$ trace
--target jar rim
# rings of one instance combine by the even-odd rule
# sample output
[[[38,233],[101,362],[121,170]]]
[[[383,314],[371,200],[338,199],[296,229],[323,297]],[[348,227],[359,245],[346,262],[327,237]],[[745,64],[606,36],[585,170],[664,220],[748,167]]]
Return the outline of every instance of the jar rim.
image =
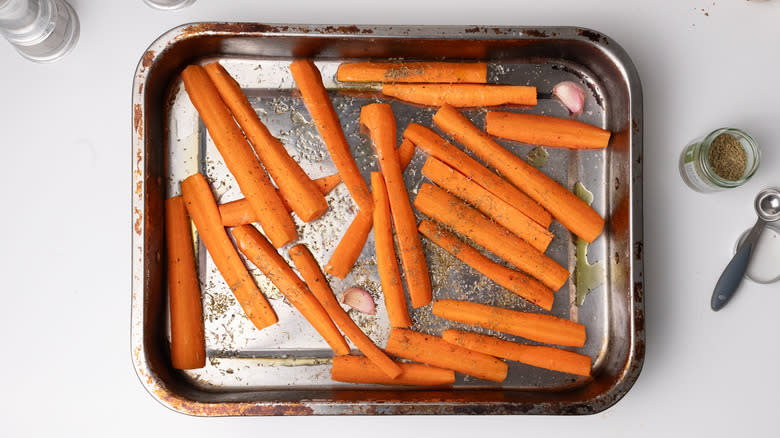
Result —
[[[715,184],[724,188],[734,188],[743,184],[753,176],[759,167],[760,161],[760,151],[754,139],[744,131],[737,128],[724,127],[714,130],[702,140],[698,158],[701,169],[710,180]],[[710,148],[713,140],[722,133],[732,134],[745,141],[740,143],[747,153],[753,157],[752,168],[746,169],[742,177],[736,180],[728,180],[717,175],[710,165],[708,157]],[[748,147],[744,146],[747,142]]]

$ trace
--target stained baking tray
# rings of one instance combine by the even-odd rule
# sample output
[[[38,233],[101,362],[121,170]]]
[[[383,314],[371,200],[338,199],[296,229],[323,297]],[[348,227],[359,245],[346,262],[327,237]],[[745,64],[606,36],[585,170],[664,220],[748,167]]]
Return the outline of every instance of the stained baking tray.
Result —
[[[174,410],[195,415],[471,414],[591,414],[613,405],[631,388],[641,369],[645,349],[642,262],[642,96],[638,74],[628,56],[614,40],[589,29],[566,27],[451,27],[272,25],[248,23],[201,23],[176,27],[154,42],[139,61],[133,83],[132,359],[141,382],[158,401]],[[359,131],[358,116],[361,105],[381,99],[374,91],[337,88],[333,73],[340,62],[372,59],[488,61],[490,82],[534,85],[547,92],[559,81],[571,79],[587,86],[586,107],[581,119],[614,132],[607,150],[574,151],[551,148],[543,171],[571,189],[578,181],[594,194],[593,207],[607,219],[604,233],[588,248],[587,262],[602,266],[589,275],[591,292],[580,307],[576,305],[573,278],[557,294],[552,313],[585,324],[589,341],[578,351],[593,357],[593,378],[577,378],[512,362],[507,381],[497,384],[459,376],[452,389],[399,388],[338,383],[329,379],[330,349],[258,271],[250,270],[279,315],[280,323],[258,332],[246,319],[199,241],[197,253],[206,327],[207,365],[202,370],[174,371],[169,359],[163,199],[179,192],[178,181],[198,170],[207,176],[220,203],[241,196],[184,90],[178,73],[188,64],[219,61],[235,76],[266,124],[313,178],[336,172],[294,85],[288,66],[293,58],[311,57],[321,70],[358,164],[365,177],[376,165],[371,147]],[[521,310],[535,308],[478,275],[424,239],[436,298],[468,299]],[[356,211],[343,184],[328,196],[330,211],[311,224],[297,223],[301,237],[321,262],[329,256]],[[333,279],[334,291],[358,284],[374,295],[379,306],[375,318],[353,313],[353,318],[380,347],[386,340],[390,329],[378,286],[371,236],[353,272],[344,280]],[[556,236],[547,253],[573,272],[577,263],[576,240],[556,222],[551,229]],[[429,126],[435,110],[392,101],[400,133],[411,120]],[[436,334],[444,327],[466,327],[436,318],[427,306],[413,311],[414,329]],[[412,197],[424,179],[419,171],[426,156],[418,150],[404,176]],[[558,103],[544,98],[531,112],[566,117],[566,110]],[[532,146],[503,142],[513,152],[525,158]],[[466,114],[481,126],[484,110],[469,110]],[[514,337],[491,332],[508,340]]]

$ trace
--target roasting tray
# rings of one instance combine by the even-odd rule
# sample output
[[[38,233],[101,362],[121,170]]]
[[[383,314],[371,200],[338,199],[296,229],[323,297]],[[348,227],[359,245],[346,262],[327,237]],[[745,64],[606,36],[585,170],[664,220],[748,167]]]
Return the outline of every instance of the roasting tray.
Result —
[[[342,26],[201,23],[177,27],[158,38],[140,59],[133,82],[132,360],[140,380],[153,397],[173,410],[200,416],[249,415],[436,414],[592,414],[612,406],[631,388],[641,369],[645,350],[642,260],[642,101],[639,77],[630,59],[615,41],[595,31],[572,27]],[[593,207],[607,219],[604,233],[588,248],[588,262],[604,268],[589,285],[592,289],[582,306],[575,305],[573,279],[557,292],[552,314],[584,323],[589,340],[579,351],[593,358],[593,378],[581,378],[511,362],[507,381],[497,384],[460,376],[452,388],[402,388],[338,383],[329,379],[331,353],[324,342],[258,270],[249,269],[279,315],[279,323],[258,332],[245,317],[199,241],[196,253],[203,297],[208,364],[201,370],[180,371],[172,369],[169,358],[163,199],[179,192],[178,181],[199,170],[207,176],[220,203],[241,196],[184,90],[179,74],[187,64],[220,61],[237,79],[266,124],[314,179],[336,171],[295,88],[288,67],[292,58],[311,57],[320,68],[356,160],[365,178],[376,165],[372,148],[358,130],[359,107],[382,98],[373,91],[353,87],[336,90],[335,71],[340,62],[371,59],[488,61],[490,82],[534,85],[546,93],[560,80],[574,80],[587,87],[586,108],[580,119],[614,132],[607,150],[572,151],[548,147],[549,159],[543,171],[571,189],[579,181],[594,194]],[[538,310],[479,275],[423,238],[436,298],[468,299],[521,310]],[[302,240],[322,263],[327,259],[357,210],[342,183],[328,198],[331,210],[310,225],[297,222]],[[375,317],[350,312],[355,321],[382,347],[390,331],[378,284],[371,235],[353,272],[344,280],[333,279],[335,292],[358,284],[374,294],[378,307]],[[574,272],[577,251],[575,239],[556,221],[550,230],[556,235],[547,253]],[[411,120],[429,126],[435,110],[391,101],[400,135]],[[432,316],[429,305],[412,312],[415,329],[437,335],[445,327],[466,328]],[[404,177],[413,197],[423,180],[420,170],[426,155],[418,149]],[[508,109],[567,117],[567,111],[556,101],[541,99],[537,107]],[[525,158],[532,146],[502,141],[511,151]],[[481,127],[484,110],[465,111]],[[508,340],[515,337],[487,331]]]

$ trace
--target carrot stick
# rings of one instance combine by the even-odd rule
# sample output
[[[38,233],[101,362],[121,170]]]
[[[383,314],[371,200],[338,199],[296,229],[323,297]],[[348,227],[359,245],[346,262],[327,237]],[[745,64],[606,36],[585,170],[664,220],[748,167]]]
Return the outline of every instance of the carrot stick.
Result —
[[[417,231],[417,224],[404,181],[396,150],[396,123],[390,105],[377,103],[364,106],[361,110],[360,123],[368,132],[375,146],[379,163],[386,185],[393,223],[395,227],[399,254],[413,308],[419,308],[431,302],[432,292],[429,274],[419,235]]]
[[[298,271],[304,280],[328,314],[342,331],[373,364],[383,377],[397,378],[403,370],[371,341],[342,308],[323,275],[317,262],[306,247],[300,244],[289,249],[289,254]]]
[[[433,313],[442,318],[467,324],[477,325],[484,328],[511,334],[544,343],[578,347],[582,347],[586,339],[585,326],[581,324],[551,315],[516,311],[473,302],[452,300],[436,300],[433,305]]]
[[[265,233],[276,247],[280,247],[297,238],[297,232],[291,217],[286,211],[272,184],[235,121],[220,97],[216,88],[202,67],[190,64],[181,74],[187,93],[198,112],[228,168],[235,178],[242,192],[249,202]]]
[[[442,337],[446,341],[465,348],[498,357],[523,363],[542,368],[584,376],[590,376],[591,364],[591,358],[581,354],[553,347],[520,344],[485,335],[452,329],[443,330]]]
[[[418,227],[419,231],[438,245],[471,267],[505,288],[518,295],[549,311],[552,306],[554,298],[553,291],[535,279],[515,270],[506,267],[492,261],[464,242],[451,233],[428,220],[423,220]]]
[[[560,289],[569,277],[569,272],[553,260],[507,230],[445,191],[428,183],[424,183],[419,190],[414,205],[419,211],[437,221],[452,228],[456,232],[463,235],[512,264],[522,271],[538,279],[554,291]]]
[[[537,102],[537,92],[536,87],[507,85],[467,84],[393,84],[387,83],[382,85],[382,93],[386,96],[394,97],[400,100],[421,105],[432,106],[439,106],[447,104],[458,107],[470,107],[493,106],[512,104],[534,106]]]
[[[430,386],[449,385],[455,381],[454,371],[450,370],[428,366],[423,364],[394,362],[403,372],[395,378],[390,378],[374,363],[365,357],[348,355],[334,357],[331,372],[331,378],[336,381],[355,383],[394,385]]]
[[[170,319],[171,333],[170,352],[173,367],[177,369],[196,369],[205,366],[205,346],[201,296],[195,264],[192,236],[184,202],[180,195],[165,200],[165,231],[166,239],[168,287],[170,306]]]
[[[442,368],[449,369],[481,379],[500,382],[506,378],[508,367],[506,363],[493,357],[448,343],[441,338],[401,328],[392,328],[385,350],[389,353],[403,358],[420,362]]]
[[[439,186],[472,205],[484,214],[533,246],[540,251],[544,252],[553,238],[553,234],[523,213],[466,177],[435,158],[429,156],[422,169],[422,173]]]
[[[540,115],[499,112],[488,112],[486,116],[486,131],[492,135],[526,143],[557,147],[561,147],[577,149],[598,149],[607,147],[611,135],[609,131],[575,120]]]
[[[407,168],[414,155],[415,151],[415,144],[405,138],[401,143],[398,148],[398,158],[399,162],[402,172]]]
[[[249,203],[244,197],[236,200],[219,205],[219,210],[222,220],[223,226],[230,227],[257,222],[257,219]],[[316,187],[324,196],[335,188],[341,181],[340,175],[334,174],[324,177],[318,178],[313,181]],[[287,213],[292,211],[287,200],[281,192],[278,192],[281,198]]]
[[[442,83],[487,83],[487,64],[482,62],[466,63],[440,62],[356,62],[339,65],[337,72],[337,80],[343,82],[419,82]]]
[[[484,188],[527,215],[544,227],[548,227],[552,221],[551,215],[537,203],[512,185],[442,138],[431,129],[415,123],[410,123],[402,136],[408,139],[431,155],[450,166]]]
[[[374,198],[374,230],[376,259],[378,272],[390,323],[392,327],[410,327],[412,323],[407,308],[405,296],[394,249],[390,207],[384,179],[381,173],[372,171],[371,176],[372,193]]]
[[[325,272],[342,279],[347,276],[361,253],[373,224],[373,214],[370,208],[369,210],[359,210],[357,214],[343,236],[324,268]]]
[[[241,251],[255,266],[261,270],[290,302],[309,322],[320,334],[332,348],[337,355],[348,354],[350,349],[347,343],[325,310],[312,293],[294,272],[279,254],[257,230],[251,225],[241,225],[232,229],[232,233]]]
[[[593,241],[601,232],[604,222],[600,215],[590,206],[564,187],[540,171],[498,144],[475,126],[464,116],[452,107],[442,107],[432,119],[437,126],[473,152],[482,160],[495,169],[511,182],[548,210],[558,221],[575,234],[589,242]]]
[[[326,90],[323,85],[321,76],[319,71],[311,60],[296,60],[289,66],[294,79],[301,93],[305,104],[312,117],[336,167],[351,195],[360,209],[366,209],[370,210],[373,203],[370,193],[351,154],[348,142],[345,137],[338,117]]]
[[[221,223],[217,206],[205,177],[201,173],[196,173],[181,182],[182,195],[189,215],[194,223],[200,238],[213,260],[221,275],[231,290],[247,316],[259,330],[277,322],[277,317],[267,300],[260,292],[246,268]]]
[[[212,63],[205,66],[205,70],[216,87],[220,95],[249,140],[263,165],[273,179],[277,186],[282,198],[303,221],[308,222],[319,217],[327,210],[328,206],[324,196],[295,160],[288,153],[280,141],[272,135],[261,121],[238,84],[219,63]]]

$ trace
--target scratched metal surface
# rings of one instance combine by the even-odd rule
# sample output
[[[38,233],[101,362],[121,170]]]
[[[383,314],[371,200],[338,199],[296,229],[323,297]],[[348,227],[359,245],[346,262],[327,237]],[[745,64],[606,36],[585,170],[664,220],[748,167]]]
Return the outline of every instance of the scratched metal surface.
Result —
[[[407,402],[406,410],[417,406],[420,413],[447,413],[448,396],[460,401],[460,408],[481,408],[480,413],[590,413],[606,408],[626,392],[641,368],[644,341],[641,298],[641,161],[641,100],[641,91],[631,63],[614,42],[596,32],[571,28],[513,29],[412,28],[405,32],[391,28],[267,28],[251,31],[238,25],[203,24],[196,28],[181,28],[158,40],[166,52],[187,52],[187,63],[220,62],[239,82],[264,123],[313,179],[336,171],[295,87],[288,66],[294,55],[312,56],[320,70],[364,179],[377,167],[373,149],[358,127],[360,107],[375,101],[389,101],[397,118],[399,142],[404,128],[412,121],[429,126],[436,110],[388,100],[371,91],[344,90],[335,80],[336,67],[345,60],[404,54],[406,40],[417,38],[425,50],[405,56],[414,59],[452,58],[455,53],[466,59],[481,59],[489,61],[489,83],[534,85],[542,92],[549,92],[556,83],[567,79],[584,84],[588,97],[580,120],[615,131],[610,149],[593,151],[573,151],[547,147],[550,157],[542,171],[571,189],[578,181],[594,194],[593,207],[608,219],[605,231],[588,249],[588,263],[599,263],[605,268],[582,306],[575,306],[574,276],[557,294],[551,314],[585,323],[589,340],[579,352],[593,357],[594,379],[577,377],[512,362],[505,383],[491,383],[459,375],[452,390],[437,392],[438,406],[431,398]],[[133,340],[137,343],[136,366],[142,379],[158,399],[179,410],[203,415],[285,413],[380,413],[371,407],[399,397],[406,390],[335,382],[329,379],[331,353],[324,341],[260,272],[247,262],[250,271],[279,316],[279,323],[258,332],[244,315],[201,243],[197,241],[198,267],[203,297],[208,361],[204,369],[185,371],[164,370],[168,328],[163,271],[151,276],[149,264],[134,262],[134,274],[156,282],[134,290]],[[144,161],[166,162],[159,174],[159,197],[179,194],[179,182],[197,170],[206,174],[220,203],[242,197],[175,73],[185,65],[181,61],[168,72],[162,107],[142,105],[144,122],[154,113],[161,125],[157,135],[148,129],[138,135]],[[471,300],[519,310],[542,311],[480,275],[423,238],[436,299],[447,298]],[[306,243],[323,266],[357,211],[343,183],[327,196],[330,208],[324,216],[307,224],[296,219],[300,237],[295,243]],[[349,277],[330,281],[336,294],[351,286],[361,286],[373,295],[377,304],[376,317],[349,311],[354,320],[381,347],[390,331],[375,266],[372,234]],[[527,343],[516,337],[446,321],[432,315],[430,305],[411,312],[415,330],[436,334],[449,327],[465,328]],[[574,238],[556,221],[550,229],[556,236],[546,253],[573,272],[576,263]],[[424,179],[420,171],[427,154],[418,149],[404,177],[412,199]],[[556,101],[542,99],[535,108],[511,108],[507,110],[568,117],[567,111]],[[154,295],[155,319],[138,316],[138,295]],[[296,407],[312,407],[310,400],[320,393],[332,395],[311,412],[279,410],[291,400]],[[504,141],[500,143],[524,158],[533,146]],[[168,60],[160,53],[139,81],[153,81],[154,67]],[[180,47],[196,40],[220,42],[209,50]],[[465,112],[478,126],[483,126],[485,110],[476,108]],[[595,50],[599,57],[567,56],[567,50]],[[160,237],[158,226],[156,238],[145,231],[134,237],[144,243]],[[339,402],[338,391],[347,391],[354,399]],[[144,224],[155,221],[144,207]],[[381,413],[405,413],[399,409],[382,409]],[[486,402],[485,394],[504,394]],[[241,410],[255,405],[257,412]]]

